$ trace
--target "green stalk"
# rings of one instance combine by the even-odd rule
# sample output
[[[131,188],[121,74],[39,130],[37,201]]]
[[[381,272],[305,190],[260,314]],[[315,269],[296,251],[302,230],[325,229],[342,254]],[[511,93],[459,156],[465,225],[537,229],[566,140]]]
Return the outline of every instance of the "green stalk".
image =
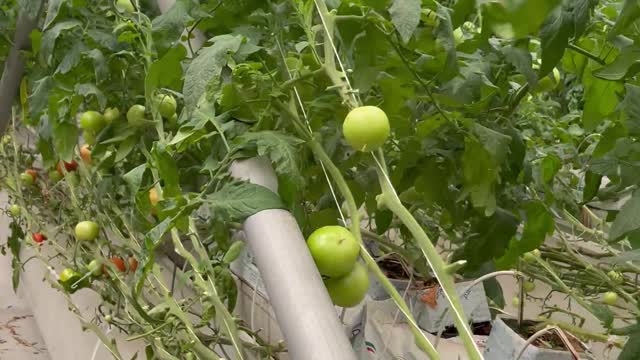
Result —
[[[421,226],[406,207],[402,204],[388,178],[381,163],[376,158],[378,175],[379,180],[382,191],[382,201],[385,206],[394,213],[409,230],[422,250],[434,274],[450,304],[456,326],[469,356],[473,360],[478,360],[483,358],[474,340],[466,319],[463,308],[456,290],[454,279],[447,271],[447,265],[438,253],[435,247]]]
[[[317,158],[323,163],[335,182],[339,190],[347,202],[351,221],[349,225],[352,233],[360,244],[361,248],[361,255],[368,268],[374,275],[394,301],[410,325],[411,330],[419,347],[428,354],[430,358],[436,360],[441,358],[434,346],[420,329],[414,319],[408,306],[400,294],[390,281],[384,274],[363,243],[360,228],[360,215],[354,198],[347,183],[339,170],[335,165],[324,149],[317,141],[312,139],[307,142]]]

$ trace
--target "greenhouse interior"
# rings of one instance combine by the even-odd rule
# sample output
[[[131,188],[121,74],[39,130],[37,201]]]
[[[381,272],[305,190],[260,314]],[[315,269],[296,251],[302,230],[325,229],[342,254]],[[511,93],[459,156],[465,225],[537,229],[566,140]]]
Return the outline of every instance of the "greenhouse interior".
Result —
[[[640,360],[640,44],[640,0],[0,0],[0,360]]]

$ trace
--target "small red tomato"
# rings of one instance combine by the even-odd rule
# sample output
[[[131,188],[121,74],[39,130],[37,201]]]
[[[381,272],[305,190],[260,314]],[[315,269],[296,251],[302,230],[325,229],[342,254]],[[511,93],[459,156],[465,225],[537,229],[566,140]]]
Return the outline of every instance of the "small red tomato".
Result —
[[[120,272],[125,272],[126,270],[125,264],[122,258],[118,257],[112,257],[110,260]]]
[[[37,171],[33,169],[28,169],[24,172],[27,174],[31,175],[34,181],[37,179],[37,175],[38,175]]]
[[[76,170],[77,169],[79,165],[78,165],[77,161],[73,160],[71,162],[61,161],[59,162],[57,166],[57,170],[60,175],[64,175],[63,170],[62,172],[62,167],[64,164],[64,167],[67,172],[71,172]]]
[[[138,261],[133,257],[129,257],[128,260],[129,270],[130,272],[134,272],[137,270],[138,266]]]
[[[40,244],[47,240],[48,239],[44,234],[40,233],[33,233],[32,236],[33,241],[39,244]]]

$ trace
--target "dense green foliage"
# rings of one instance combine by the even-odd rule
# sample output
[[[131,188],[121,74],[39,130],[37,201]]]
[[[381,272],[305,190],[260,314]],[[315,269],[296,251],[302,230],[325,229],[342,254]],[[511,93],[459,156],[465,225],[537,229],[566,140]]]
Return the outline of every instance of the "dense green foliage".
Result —
[[[49,0],[39,29],[33,32],[26,77],[16,102],[13,130],[0,145],[0,179],[22,212],[15,214],[9,247],[14,255],[15,284],[20,267],[20,246],[34,246],[39,259],[48,263],[53,258],[85,277],[76,283],[99,292],[106,306],[96,318],[149,341],[148,353],[162,359],[173,359],[173,354],[192,352],[202,359],[218,358],[214,344],[235,344],[234,351],[270,356],[283,348],[265,343],[232,314],[237,291],[224,255],[234,246],[231,235],[243,219],[263,209],[286,208],[292,212],[306,236],[321,226],[350,223],[355,237],[388,253],[395,253],[411,273],[426,280],[435,277],[446,289],[449,278],[431,244],[439,244],[447,263],[465,260],[456,277],[474,278],[497,270],[518,269],[568,295],[602,322],[607,334],[598,337],[575,333],[591,340],[607,341],[608,333],[640,337],[634,320],[640,313],[635,275],[640,273],[634,249],[640,247],[640,194],[636,190],[640,175],[638,51],[640,4],[634,0],[539,0],[505,1],[365,0],[211,1],[180,0],[163,15],[152,1],[133,1],[133,11],[106,0]],[[378,106],[388,116],[392,134],[377,153],[355,151],[343,137],[343,121],[350,110],[362,105]],[[191,266],[186,273],[196,289],[193,298],[175,300],[155,261],[167,243]],[[279,178],[278,196],[263,187],[231,179],[229,168],[234,161],[261,155],[271,162]],[[0,6],[0,64],[8,54],[20,5],[9,2]],[[74,225],[85,220],[93,220],[102,228],[97,241],[75,242]],[[484,284],[495,305],[504,305],[501,291],[493,279]],[[19,174],[32,167],[39,170],[34,186],[21,184]],[[140,266],[120,271],[112,258],[138,259]],[[52,235],[43,245],[34,244],[29,234],[40,232]],[[91,162],[80,160],[80,145],[91,144]],[[86,268],[94,260],[106,265],[106,276]],[[186,40],[199,36],[208,39],[199,51]],[[627,346],[620,359],[636,359],[638,350]],[[186,317],[195,303],[200,310],[197,323]],[[362,254],[369,271],[377,272],[369,254]],[[95,320],[81,319],[86,326],[101,334]],[[239,341],[238,332],[249,333],[256,342]],[[87,111],[106,112],[111,115],[92,118]],[[630,197],[621,208],[607,205]],[[74,158],[80,162],[78,170],[68,167]],[[620,272],[620,279],[606,275],[611,270]],[[528,253],[540,247],[542,257]],[[22,142],[26,131],[32,142]],[[552,234],[557,241],[544,243]]]

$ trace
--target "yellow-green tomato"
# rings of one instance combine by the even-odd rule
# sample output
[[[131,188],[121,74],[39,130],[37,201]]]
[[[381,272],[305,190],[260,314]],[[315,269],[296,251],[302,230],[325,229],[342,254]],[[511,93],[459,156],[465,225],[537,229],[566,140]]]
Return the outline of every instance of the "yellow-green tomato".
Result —
[[[612,270],[607,273],[607,274],[610,279],[615,283],[619,285],[624,283],[624,278],[622,274],[613,270]]]
[[[539,80],[537,85],[534,90],[535,93],[539,93],[552,91],[557,87],[560,82],[560,73],[558,69],[554,68],[551,74],[546,76]]]
[[[157,94],[154,99],[155,104],[158,106],[158,110],[162,117],[169,119],[171,117],[176,113],[177,107],[177,103],[174,97],[170,95],[162,94]]]
[[[524,283],[523,288],[524,286],[524,291],[528,293],[534,291],[536,287],[535,283],[530,281],[528,281]]]
[[[103,270],[102,264],[100,260],[94,259],[87,265],[87,269],[91,274],[95,276],[99,276],[102,274]]]
[[[131,106],[127,113],[127,117],[128,123],[132,126],[137,127],[145,125],[145,118],[144,116],[146,109],[144,106],[137,104],[132,106]]]
[[[10,214],[14,217],[18,217],[19,216],[21,212],[21,207],[16,204],[12,204],[9,208],[9,210]]]
[[[104,113],[103,115],[104,119],[107,124],[111,124],[120,117],[120,111],[116,108],[107,108]]]
[[[117,0],[115,4],[116,9],[120,12],[129,14],[134,12],[135,10],[133,5],[131,1],[129,0]]]
[[[453,32],[453,36],[455,45],[457,46],[464,42],[464,34],[461,28],[456,28]]]
[[[438,26],[439,22],[439,19],[436,12],[430,9],[423,9],[421,12],[421,19],[427,26],[434,27]]]
[[[85,130],[91,131],[95,133],[99,132],[106,124],[103,115],[98,112],[94,111],[87,111],[82,114],[80,118],[80,127]]]
[[[520,305],[520,301],[519,297],[513,297],[512,300],[512,305],[514,306],[518,306]]]
[[[617,302],[618,296],[615,292],[606,292],[603,296],[603,302],[609,305],[613,305]]]
[[[98,237],[99,233],[99,228],[98,224],[92,221],[82,221],[76,225],[75,230],[75,235],[77,240],[82,241],[89,241],[94,240]]]
[[[357,305],[364,299],[369,287],[369,278],[366,267],[360,263],[356,263],[350,273],[342,277],[336,278],[331,278],[324,281],[325,285],[334,304],[343,307],[352,307]]]
[[[375,150],[384,144],[390,133],[390,126],[388,117],[383,110],[375,106],[363,106],[351,110],[346,117],[343,124],[343,132],[346,140],[354,149],[365,152]]]
[[[72,279],[80,277],[80,274],[70,268],[66,268],[60,273],[59,277],[59,281],[63,283],[69,282]]]
[[[357,241],[348,229],[340,226],[325,226],[314,231],[307,240],[307,244],[318,269],[321,274],[330,277],[340,277],[349,273],[353,268],[361,251]]]

